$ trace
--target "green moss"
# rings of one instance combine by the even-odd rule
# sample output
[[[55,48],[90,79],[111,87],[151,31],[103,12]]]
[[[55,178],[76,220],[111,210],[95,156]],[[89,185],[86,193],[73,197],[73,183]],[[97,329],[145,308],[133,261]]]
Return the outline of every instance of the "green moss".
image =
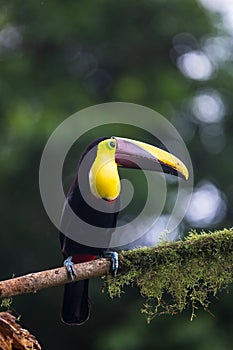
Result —
[[[12,302],[13,304],[13,300],[10,296],[9,298],[3,298],[1,301],[0,307],[7,308],[7,309],[11,308]]]
[[[223,229],[225,230],[198,234],[193,230],[186,239],[181,241],[165,243],[153,248],[141,248],[129,251],[123,251],[119,256],[120,265],[119,272],[116,278],[108,277],[108,291],[111,298],[118,296],[119,297],[123,291],[124,286],[129,285],[136,285],[139,289],[141,294],[145,299],[145,303],[141,311],[146,314],[148,322],[157,315],[166,314],[176,314],[191,306],[191,320],[195,315],[195,310],[201,305],[206,311],[208,308],[210,295],[216,295],[217,292],[233,282],[233,229]]]

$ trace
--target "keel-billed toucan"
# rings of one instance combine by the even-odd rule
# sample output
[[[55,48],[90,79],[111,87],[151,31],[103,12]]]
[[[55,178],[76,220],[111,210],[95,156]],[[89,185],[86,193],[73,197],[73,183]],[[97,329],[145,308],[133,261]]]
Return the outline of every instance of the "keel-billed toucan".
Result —
[[[116,225],[119,205],[119,200],[121,189],[118,171],[118,167],[134,168],[138,168],[163,172],[179,176],[185,179],[188,179],[188,171],[184,164],[176,157],[165,151],[145,143],[129,139],[118,137],[103,137],[93,142],[85,151],[80,159],[78,167],[78,173],[68,193],[67,199],[65,207],[68,205],[79,218],[85,222],[93,226],[104,228],[106,235],[105,239],[109,241]],[[65,286],[62,310],[62,319],[66,324],[79,325],[85,322],[89,317],[88,280],[84,280],[70,283]],[[98,256],[103,256],[112,257],[115,263],[116,255],[112,252],[108,252],[106,241],[94,247],[84,244],[72,239],[67,235],[64,228],[60,234],[61,246],[67,269],[72,279],[72,263],[79,263],[93,260]],[[62,218],[63,228],[67,227],[67,223],[66,210],[64,209]],[[87,196],[88,200],[84,199],[83,190]],[[110,212],[107,210],[110,206],[114,209]],[[101,201],[101,209],[98,211],[98,206]],[[113,269],[117,268],[114,264]],[[85,166],[81,165],[85,162]]]

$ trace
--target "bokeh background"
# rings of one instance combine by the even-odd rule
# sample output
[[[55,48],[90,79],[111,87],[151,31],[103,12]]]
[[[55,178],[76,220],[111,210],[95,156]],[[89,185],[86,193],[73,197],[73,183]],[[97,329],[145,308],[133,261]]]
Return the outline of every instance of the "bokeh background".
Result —
[[[232,156],[233,152],[233,104],[232,99],[233,77],[233,2],[229,0],[170,0],[124,0],[60,1],[51,0],[16,2],[18,1],[0,1],[0,194],[1,237],[0,272],[1,279],[58,266],[62,262],[57,231],[46,215],[40,198],[38,176],[41,153],[49,135],[65,118],[83,108],[96,104],[114,101],[132,102],[152,108],[168,118],[181,134],[190,152],[194,167],[195,183],[193,198],[182,227],[186,233],[190,227],[207,230],[232,226],[233,178]],[[60,320],[60,307],[62,296],[62,288],[54,288],[31,295],[15,297],[13,301],[15,312],[21,315],[21,324],[35,334],[44,349],[96,349],[113,350],[150,349],[231,350],[233,341],[233,307],[231,287],[212,300],[210,310],[213,315],[197,309],[198,317],[190,323],[190,310],[175,316],[161,316],[148,325],[144,316],[139,313],[143,302],[137,290],[129,287],[121,299],[110,300],[106,293],[101,293],[101,281],[93,280],[91,284],[92,304],[92,313],[90,321],[80,328],[64,326]],[[69,184],[75,173],[78,155],[69,161],[64,179],[65,185]],[[84,139],[78,146],[78,152],[82,151],[86,144]]]

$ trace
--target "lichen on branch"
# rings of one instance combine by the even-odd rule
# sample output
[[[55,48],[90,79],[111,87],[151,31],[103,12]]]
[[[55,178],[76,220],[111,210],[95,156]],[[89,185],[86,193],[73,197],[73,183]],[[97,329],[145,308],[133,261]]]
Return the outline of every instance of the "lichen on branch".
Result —
[[[191,306],[191,320],[195,315],[195,308],[200,305],[207,310],[210,302],[210,294],[215,296],[218,291],[226,287],[233,282],[233,229],[223,229],[225,230],[198,234],[194,230],[189,234],[187,238],[181,241],[165,243],[153,248],[141,248],[130,251],[125,251],[120,254],[120,269],[116,278],[108,277],[108,290],[111,297],[121,296],[124,286],[135,284],[139,289],[141,294],[146,300],[142,312],[146,314],[148,322],[157,315],[164,314],[174,314],[180,312]]]

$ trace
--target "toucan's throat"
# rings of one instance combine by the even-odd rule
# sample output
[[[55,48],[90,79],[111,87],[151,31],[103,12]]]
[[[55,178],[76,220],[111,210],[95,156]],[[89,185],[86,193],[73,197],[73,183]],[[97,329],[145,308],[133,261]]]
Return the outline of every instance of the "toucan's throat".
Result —
[[[90,191],[91,189],[92,194],[99,198],[106,199],[104,200],[110,201],[114,200],[119,196],[120,192],[120,181],[116,163],[115,164],[115,160],[98,157],[94,162],[90,170],[89,177]]]
[[[101,198],[107,202],[111,202],[110,203],[112,202],[116,202],[114,201],[118,198],[113,199],[103,198]]]
[[[115,200],[119,196],[120,192],[120,180],[117,167],[115,160],[116,144],[116,140],[104,140],[98,144],[96,156],[92,165],[90,169],[89,176],[89,182],[91,193],[98,198],[101,198],[110,201]]]

